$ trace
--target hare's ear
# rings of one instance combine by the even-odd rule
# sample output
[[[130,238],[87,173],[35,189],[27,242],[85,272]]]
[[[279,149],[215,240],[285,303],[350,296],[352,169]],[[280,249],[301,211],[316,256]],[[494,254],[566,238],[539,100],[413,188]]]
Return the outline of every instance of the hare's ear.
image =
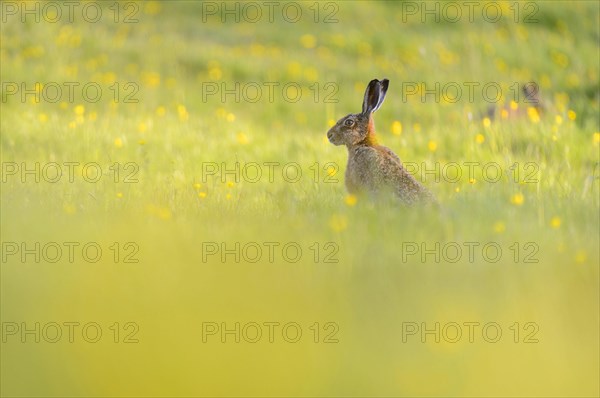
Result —
[[[370,81],[365,92],[364,98],[363,102],[362,113],[367,115],[377,110],[381,105],[384,99],[389,85],[389,79],[384,79],[381,81],[374,79]]]
[[[376,107],[373,111],[379,109],[383,102],[387,92],[389,85],[389,80],[387,79],[383,79],[380,83],[379,88],[380,86],[380,95],[378,103]]]

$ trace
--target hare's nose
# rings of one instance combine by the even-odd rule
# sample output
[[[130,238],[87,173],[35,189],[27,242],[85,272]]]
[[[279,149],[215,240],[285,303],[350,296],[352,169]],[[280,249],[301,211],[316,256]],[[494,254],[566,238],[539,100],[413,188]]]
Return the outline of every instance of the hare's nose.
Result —
[[[331,140],[333,135],[331,130],[330,129],[327,133],[327,136],[329,140]]]

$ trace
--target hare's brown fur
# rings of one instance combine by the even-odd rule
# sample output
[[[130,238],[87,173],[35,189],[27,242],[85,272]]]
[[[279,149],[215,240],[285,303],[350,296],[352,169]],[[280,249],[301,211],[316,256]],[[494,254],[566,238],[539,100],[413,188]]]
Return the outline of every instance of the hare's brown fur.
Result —
[[[433,195],[411,175],[406,171],[397,155],[390,149],[377,143],[372,113],[379,108],[385,96],[389,82],[385,79],[371,81],[368,85],[363,104],[363,112],[356,114],[351,114],[339,120],[327,133],[329,140],[335,145],[346,145],[348,152],[348,162],[345,177],[346,186],[348,191],[353,194],[359,194],[365,192],[375,196],[392,191],[404,204],[411,204],[417,202],[434,200]]]

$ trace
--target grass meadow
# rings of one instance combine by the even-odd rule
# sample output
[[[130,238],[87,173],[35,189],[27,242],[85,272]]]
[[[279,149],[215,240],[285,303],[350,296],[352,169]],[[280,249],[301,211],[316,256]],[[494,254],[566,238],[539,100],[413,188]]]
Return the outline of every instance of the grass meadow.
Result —
[[[470,15],[464,3],[368,1],[328,2],[75,2],[72,9],[60,2],[4,1],[1,5],[1,235],[2,396],[599,396],[599,156],[600,134],[599,5],[594,1],[476,2]],[[382,107],[373,115],[380,142],[392,149],[437,197],[440,208],[408,207],[348,195],[343,182],[348,150],[328,143],[325,133],[340,117],[360,111],[365,87],[372,78],[390,78],[390,87]],[[520,86],[534,82],[545,108],[538,110],[521,95]],[[496,109],[496,117],[486,117],[489,106]]]

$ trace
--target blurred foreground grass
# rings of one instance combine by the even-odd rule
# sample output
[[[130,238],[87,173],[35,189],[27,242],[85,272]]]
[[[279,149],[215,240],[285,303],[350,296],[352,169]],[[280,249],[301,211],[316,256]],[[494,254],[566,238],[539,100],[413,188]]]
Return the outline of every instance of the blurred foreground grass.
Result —
[[[221,22],[216,15],[203,20],[203,5],[193,1],[122,3],[119,23],[114,23],[108,2],[100,22],[21,23],[15,16],[2,23],[1,67],[2,228],[2,323],[98,322],[104,337],[98,342],[25,343],[2,332],[2,396],[598,396],[599,130],[598,3],[581,1],[523,3],[537,6],[536,23],[514,23],[509,2],[498,2],[506,16],[498,22],[423,23],[415,18],[403,19],[402,6],[394,2],[341,2],[331,9],[321,2],[319,24],[311,20],[313,3],[299,2],[307,17],[294,24],[277,17],[274,23]],[[406,162],[416,162],[427,186],[437,195],[442,209],[409,209],[347,197],[343,183],[347,150],[328,144],[324,133],[335,119],[360,109],[364,87],[371,78],[386,76],[392,81],[385,103],[375,116],[379,137]],[[421,94],[406,96],[403,83],[497,82],[504,90],[500,103],[508,105],[517,84],[535,80],[548,111],[515,120],[481,119],[489,103],[476,94],[474,101],[421,101]],[[203,342],[202,323],[297,322],[304,332],[299,343],[288,343],[278,335],[274,342],[221,342],[218,334]],[[6,254],[6,243],[97,242],[104,254],[96,264],[63,256],[56,264]],[[402,334],[407,322],[445,325],[451,322],[499,323],[503,334],[497,343],[489,343],[478,333],[471,344],[465,333],[457,344]],[[104,89],[98,102],[85,101],[78,87],[73,102],[63,98],[56,102],[6,94],[10,81],[43,91],[51,82],[96,82]],[[235,261],[235,254],[206,256],[206,244],[278,243],[272,263],[264,250],[259,262]],[[265,90],[258,102],[206,94],[207,83],[230,89],[237,83],[259,85]],[[56,184],[7,169],[25,162],[28,168],[56,161],[65,174]],[[230,174],[221,179],[222,165],[231,170],[236,164],[262,164],[263,177],[257,183]],[[264,82],[297,83],[303,95],[297,102],[285,101],[279,89],[269,102]],[[114,343],[111,324],[137,323],[136,344]],[[105,173],[95,184],[81,179],[82,167],[94,163]],[[280,248],[292,241],[303,250],[298,262],[286,261]],[[497,182],[489,182],[480,165],[497,164],[503,172]],[[123,263],[126,242],[136,243],[138,263]],[[323,343],[327,322],[338,324],[337,343]],[[527,322],[538,324],[537,343],[524,343]],[[292,183],[282,168],[294,161],[303,175]],[[491,243],[502,250],[498,262],[492,262],[482,247]],[[442,173],[453,161],[461,165],[461,177]],[[75,182],[69,182],[64,162],[74,162]],[[137,23],[122,23],[124,13],[134,10]],[[336,23],[322,23],[325,14],[336,9]],[[322,326],[317,344],[311,326],[317,322]],[[449,261],[457,245],[463,252],[457,262]],[[476,245],[474,261],[470,261],[466,244]],[[119,262],[114,261],[113,241],[120,246]],[[270,183],[267,162],[277,162]],[[477,162],[471,177],[464,162]],[[207,177],[208,163],[221,169]],[[336,102],[325,102],[334,86]],[[435,248],[440,260],[422,250]],[[138,103],[123,102],[130,93]],[[510,326],[519,323],[518,339]]]

